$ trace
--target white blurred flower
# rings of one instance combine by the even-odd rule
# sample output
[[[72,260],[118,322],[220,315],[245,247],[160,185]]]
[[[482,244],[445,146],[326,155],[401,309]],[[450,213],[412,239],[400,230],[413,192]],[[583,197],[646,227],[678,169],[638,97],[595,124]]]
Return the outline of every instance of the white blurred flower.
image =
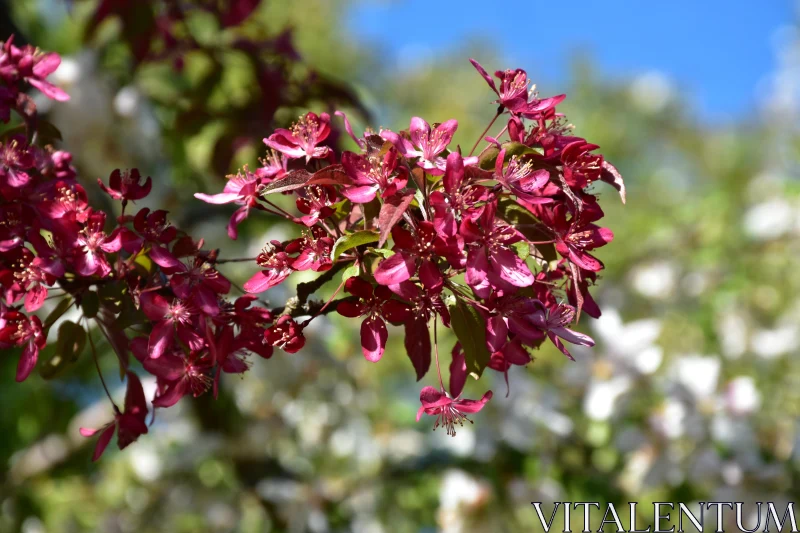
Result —
[[[429,437],[434,440],[434,446],[440,447],[459,457],[468,457],[472,455],[475,449],[476,443],[476,435],[474,430],[470,427],[459,427],[457,431],[457,438],[452,438],[442,439],[438,432],[430,432]]]
[[[142,96],[136,88],[132,86],[127,86],[120,89],[115,96],[113,100],[113,106],[116,113],[121,117],[128,118],[135,116],[142,100]]]
[[[795,325],[788,325],[774,329],[762,329],[757,331],[752,335],[750,344],[752,351],[762,358],[771,359],[792,351],[798,345],[798,327]]]
[[[679,401],[669,397],[658,410],[651,414],[649,421],[653,430],[667,438],[674,439],[683,435],[685,430],[684,423],[686,415],[686,410],[683,404]]]
[[[748,376],[739,376],[728,383],[725,392],[724,398],[727,409],[733,414],[745,415],[755,412],[760,406],[761,399],[753,378]]]
[[[491,490],[487,484],[478,480],[461,470],[449,470],[445,474],[441,484],[439,496],[440,504],[438,516],[443,533],[461,533],[465,531],[465,519],[467,514],[487,501]]]
[[[632,356],[643,350],[650,348],[654,344],[661,332],[661,321],[654,319],[641,319],[623,324],[621,317],[615,308],[604,309],[600,318],[592,322],[592,326],[598,337],[599,336],[612,354],[624,356]]]
[[[677,273],[675,265],[670,262],[664,261],[655,262],[638,266],[632,270],[632,281],[634,289],[642,295],[649,298],[658,299],[664,299],[669,297],[673,292],[675,288]]]
[[[643,374],[652,374],[656,372],[660,366],[663,359],[663,349],[659,346],[654,345],[640,351],[634,356],[633,363],[636,369]]]
[[[697,401],[709,398],[716,390],[721,364],[720,359],[716,356],[685,355],[679,358],[674,362],[672,369],[674,379],[691,393]]]
[[[738,359],[745,351],[747,347],[747,324],[746,317],[740,312],[734,309],[728,309],[718,317],[716,327],[717,335],[720,341],[721,350],[723,355],[731,359]]]
[[[163,464],[161,458],[155,449],[143,443],[141,443],[136,446],[131,446],[129,450],[128,457],[133,471],[138,478],[144,482],[151,482],[155,481],[161,476],[163,469]]]
[[[614,411],[614,405],[618,397],[628,391],[631,386],[631,379],[627,376],[622,375],[606,380],[598,381],[594,380],[590,383],[583,402],[583,410],[589,418],[600,421],[609,419]]]
[[[630,86],[630,91],[633,103],[643,111],[650,113],[656,113],[662,111],[669,103],[673,99],[674,90],[672,84],[665,74],[657,71],[650,71],[636,78]]]
[[[754,205],[745,213],[743,222],[745,232],[752,238],[759,240],[773,239],[782,236],[792,229],[794,225],[795,211],[792,205],[784,199],[777,198]]]

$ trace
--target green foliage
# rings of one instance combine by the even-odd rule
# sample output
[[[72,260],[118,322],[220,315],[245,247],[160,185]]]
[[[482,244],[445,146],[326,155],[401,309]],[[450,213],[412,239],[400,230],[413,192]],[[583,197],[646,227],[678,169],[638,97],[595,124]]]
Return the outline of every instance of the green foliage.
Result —
[[[486,343],[486,322],[476,309],[459,298],[456,303],[449,306],[451,318],[451,326],[463,349],[468,372],[476,378],[480,377],[489,362],[490,358]]]

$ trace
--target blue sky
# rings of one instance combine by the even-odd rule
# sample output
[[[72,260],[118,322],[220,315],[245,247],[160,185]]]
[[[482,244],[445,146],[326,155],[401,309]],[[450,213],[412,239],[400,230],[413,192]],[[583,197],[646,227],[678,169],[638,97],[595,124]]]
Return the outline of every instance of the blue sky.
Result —
[[[492,1],[383,0],[355,3],[347,17],[350,29],[358,39],[379,44],[398,60],[412,50],[434,54],[441,50],[455,50],[464,39],[477,36],[494,43],[509,63],[501,67],[523,67],[534,80],[550,85],[565,82],[570,58],[577,52],[590,52],[604,76],[629,76],[656,70],[662,72],[685,92],[701,117],[716,122],[745,117],[756,105],[756,92],[760,82],[775,69],[774,37],[776,30],[794,22],[794,0],[764,0],[753,2],[738,0],[669,0],[665,1],[597,0],[550,2],[516,0]]]

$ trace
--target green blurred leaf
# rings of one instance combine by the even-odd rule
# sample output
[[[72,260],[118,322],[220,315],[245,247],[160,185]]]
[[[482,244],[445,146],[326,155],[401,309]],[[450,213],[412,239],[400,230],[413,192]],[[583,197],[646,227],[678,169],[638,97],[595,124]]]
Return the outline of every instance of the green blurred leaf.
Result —
[[[44,329],[46,330],[52,326],[71,306],[73,303],[73,299],[69,297],[64,297],[47,317],[44,323]]]
[[[86,343],[86,334],[84,329],[79,325],[70,321],[65,321],[59,327],[57,339],[55,345],[55,353],[47,362],[40,366],[39,372],[43,379],[52,379],[63,373],[67,368],[76,362],[83,351]]]
[[[147,254],[141,253],[136,256],[134,261],[134,265],[137,269],[142,270],[144,274],[149,276],[153,272],[154,268],[154,264],[150,257]]]
[[[81,299],[80,306],[85,317],[90,318],[95,318],[99,310],[100,302],[98,294],[92,291],[87,291],[81,295]]]
[[[491,357],[486,344],[486,325],[485,321],[475,308],[458,298],[456,303],[449,307],[451,318],[451,326],[464,350],[467,369],[476,379],[480,377]]]
[[[552,237],[540,229],[541,223],[531,212],[514,201],[510,199],[504,199],[498,202],[497,216],[509,223],[522,233],[529,241],[538,242],[552,240]],[[550,244],[537,244],[533,245],[539,252],[546,261],[556,260],[557,256],[554,244]],[[529,254],[533,253],[529,249]]]

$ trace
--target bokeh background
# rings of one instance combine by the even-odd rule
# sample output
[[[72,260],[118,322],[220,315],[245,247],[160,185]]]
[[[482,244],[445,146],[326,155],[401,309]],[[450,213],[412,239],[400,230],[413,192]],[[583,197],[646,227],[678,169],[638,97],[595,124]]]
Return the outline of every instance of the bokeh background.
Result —
[[[288,237],[290,229],[264,217],[251,217],[233,244],[223,230],[231,211],[193,200],[192,193],[220,191],[225,174],[264,155],[260,139],[305,109],[350,111],[358,132],[365,125],[405,128],[412,114],[434,121],[459,119],[458,143],[469,145],[493,115],[492,94],[466,60],[475,56],[489,69],[525,67],[543,95],[569,94],[560,111],[620,169],[628,187],[628,205],[623,207],[611,188],[601,199],[616,240],[599,253],[607,268],[594,292],[604,315],[579,325],[599,342],[595,350],[575,350],[575,363],[544,347],[533,364],[511,371],[509,396],[501,375],[467,385],[467,393],[480,394],[489,383],[496,396],[454,439],[414,422],[419,389],[397,331],[381,364],[364,362],[355,323],[333,317],[315,322],[305,350],[256,361],[247,375],[226,380],[219,398],[186,399],[158,416],[149,434],[123,452],[107,453],[99,464],[90,463],[92,443],[77,435],[79,425],[97,427],[112,414],[87,356],[57,381],[34,376],[23,385],[14,384],[15,354],[0,356],[0,532],[322,532],[395,533],[541,531],[531,501],[640,502],[640,525],[652,523],[652,501],[796,501],[800,495],[800,46],[800,5],[789,0],[676,2],[487,2],[263,0],[252,17],[225,30],[201,15],[183,29],[199,47],[179,59],[138,61],[133,50],[147,30],[147,10],[124,19],[113,15],[88,36],[86,29],[98,5],[94,0],[0,0],[0,31],[65,56],[53,79],[73,96],[67,104],[38,103],[57,127],[95,201],[102,201],[94,183],[118,167],[137,167],[154,178],[156,192],[143,206],[168,208],[176,224],[232,256],[253,256],[268,239]],[[256,71],[236,39],[270,41],[268,66],[292,56],[281,98],[273,94],[275,70]],[[251,273],[252,264],[230,264],[226,272],[241,282]],[[268,292],[269,301],[279,306],[291,292],[291,284]],[[108,376],[115,372],[113,355],[106,358]]]

